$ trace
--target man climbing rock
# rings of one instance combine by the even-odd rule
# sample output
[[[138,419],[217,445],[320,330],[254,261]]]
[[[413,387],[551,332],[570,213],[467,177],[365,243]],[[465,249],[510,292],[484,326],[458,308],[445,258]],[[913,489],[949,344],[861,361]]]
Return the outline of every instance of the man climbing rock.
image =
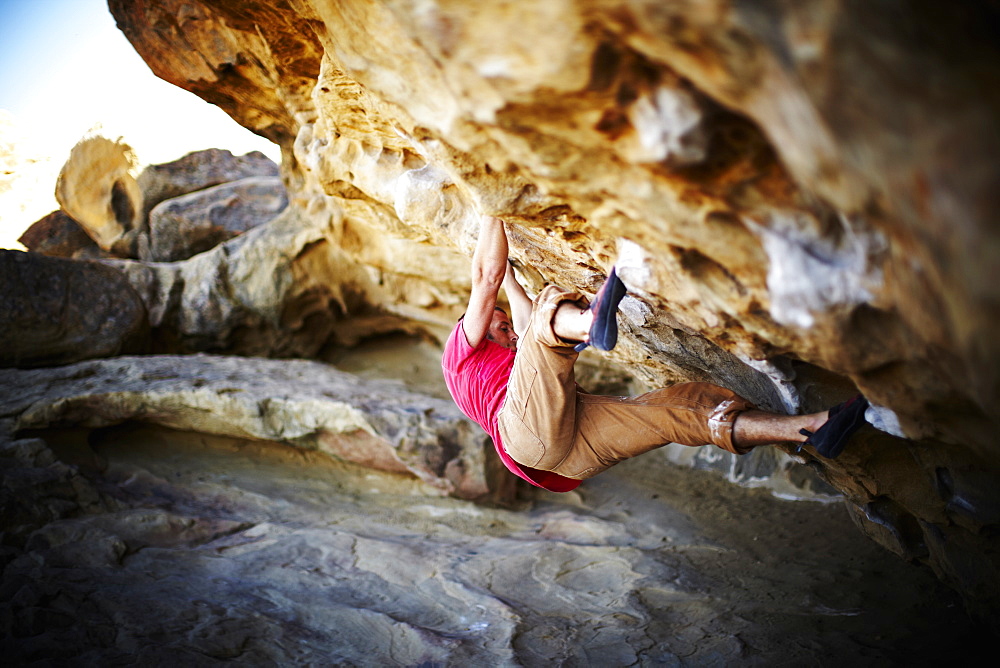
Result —
[[[608,351],[617,344],[617,308],[627,289],[613,270],[589,306],[582,294],[549,285],[532,301],[518,284],[508,261],[508,243],[503,220],[484,216],[472,264],[472,288],[468,308],[446,342],[442,363],[447,388],[461,410],[491,435],[500,458],[509,470],[532,484],[556,492],[570,491],[585,480],[624,460],[672,442],[693,446],[712,444],[740,456],[758,446],[779,443],[810,444],[826,457],[838,456],[849,436],[863,424],[867,402],[860,396],[829,411],[791,417],[762,411],[730,390],[705,382],[683,383],[634,397],[599,396],[583,392],[575,383],[574,364],[581,350],[589,345]],[[510,316],[496,305],[501,286],[505,289],[511,309]]]

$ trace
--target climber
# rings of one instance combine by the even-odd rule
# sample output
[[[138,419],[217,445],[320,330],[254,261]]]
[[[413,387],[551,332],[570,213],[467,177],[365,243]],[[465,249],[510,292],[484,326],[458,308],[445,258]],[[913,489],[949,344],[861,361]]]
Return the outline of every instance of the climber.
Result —
[[[610,351],[617,344],[617,306],[627,291],[614,269],[590,305],[582,294],[549,285],[532,301],[517,281],[508,259],[508,242],[503,220],[484,216],[473,260],[471,293],[468,307],[447,340],[441,362],[447,387],[460,409],[491,435],[498,454],[508,470],[536,486],[561,493],[618,463],[671,442],[694,446],[712,444],[735,454],[744,454],[758,446],[779,443],[814,446],[820,454],[831,458],[839,455],[848,437],[863,424],[867,401],[859,396],[826,412],[789,416],[763,412],[730,390],[704,382],[683,383],[635,397],[598,396],[584,392],[575,383],[574,364],[581,350],[589,345]],[[510,316],[496,304],[500,288],[505,288],[511,310]]]

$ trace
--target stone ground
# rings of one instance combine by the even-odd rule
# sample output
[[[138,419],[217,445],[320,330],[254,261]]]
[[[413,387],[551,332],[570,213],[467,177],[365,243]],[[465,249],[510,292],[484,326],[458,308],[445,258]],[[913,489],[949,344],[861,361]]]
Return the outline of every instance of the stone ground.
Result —
[[[74,466],[102,500],[103,511],[54,522],[36,532],[20,555],[9,550],[2,588],[2,656],[16,665],[379,665],[921,665],[966,655],[975,635],[957,597],[925,570],[905,563],[859,535],[841,504],[779,501],[764,491],[734,487],[711,473],[648,465],[658,453],[634,460],[582,486],[577,494],[529,494],[514,508],[489,508],[437,496],[414,479],[370,472],[276,443],[215,437],[136,425],[42,434],[59,459]]]
[[[663,450],[625,463],[564,496],[526,489],[510,507],[487,507],[449,498],[413,477],[378,473],[284,444],[182,432],[135,423],[95,430],[68,429],[20,435],[35,438],[3,453],[5,507],[24,516],[10,520],[40,526],[24,541],[5,536],[0,551],[4,568],[0,592],[0,654],[9,665],[273,666],[278,665],[400,666],[462,665],[673,666],[929,665],[973,655],[978,637],[957,596],[926,569],[903,562],[860,534],[842,504],[779,500],[765,490],[736,487],[714,473],[673,467]],[[388,338],[332,362],[367,377],[401,377],[409,387],[440,395],[436,351],[429,344],[403,351]]]

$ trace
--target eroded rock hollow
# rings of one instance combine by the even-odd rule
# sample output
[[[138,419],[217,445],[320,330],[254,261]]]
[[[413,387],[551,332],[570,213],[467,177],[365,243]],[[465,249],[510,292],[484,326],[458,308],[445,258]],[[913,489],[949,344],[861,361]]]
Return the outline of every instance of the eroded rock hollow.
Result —
[[[522,281],[534,292],[551,282],[593,294],[613,265],[631,290],[622,307],[622,341],[609,357],[589,361],[596,375],[637,391],[680,381],[707,380],[732,388],[763,408],[784,412],[819,411],[859,391],[873,403],[866,427],[841,458],[829,462],[806,451],[796,457],[844,495],[860,530],[906,560],[924,563],[960,592],[975,616],[991,620],[1000,601],[1000,455],[995,437],[1000,406],[1000,236],[996,228],[1000,25],[995,3],[809,1],[778,3],[579,0],[498,3],[334,0],[109,0],[118,25],[156,74],[222,108],[240,124],[280,145],[288,205],[273,221],[183,262],[114,261],[146,304],[155,351],[313,357],[380,333],[402,331],[440,342],[462,311],[469,291],[468,267],[481,213],[503,217],[512,227],[511,251]],[[487,475],[452,476],[449,490],[486,488]],[[425,460],[403,458],[411,471],[428,469]]]

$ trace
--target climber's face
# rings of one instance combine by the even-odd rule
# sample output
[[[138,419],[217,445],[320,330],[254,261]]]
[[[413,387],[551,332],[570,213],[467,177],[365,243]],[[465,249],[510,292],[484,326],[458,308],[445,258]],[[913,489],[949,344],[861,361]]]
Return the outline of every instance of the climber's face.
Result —
[[[501,310],[494,310],[492,320],[487,335],[488,339],[508,349],[515,350],[518,338],[514,330],[508,315]]]

